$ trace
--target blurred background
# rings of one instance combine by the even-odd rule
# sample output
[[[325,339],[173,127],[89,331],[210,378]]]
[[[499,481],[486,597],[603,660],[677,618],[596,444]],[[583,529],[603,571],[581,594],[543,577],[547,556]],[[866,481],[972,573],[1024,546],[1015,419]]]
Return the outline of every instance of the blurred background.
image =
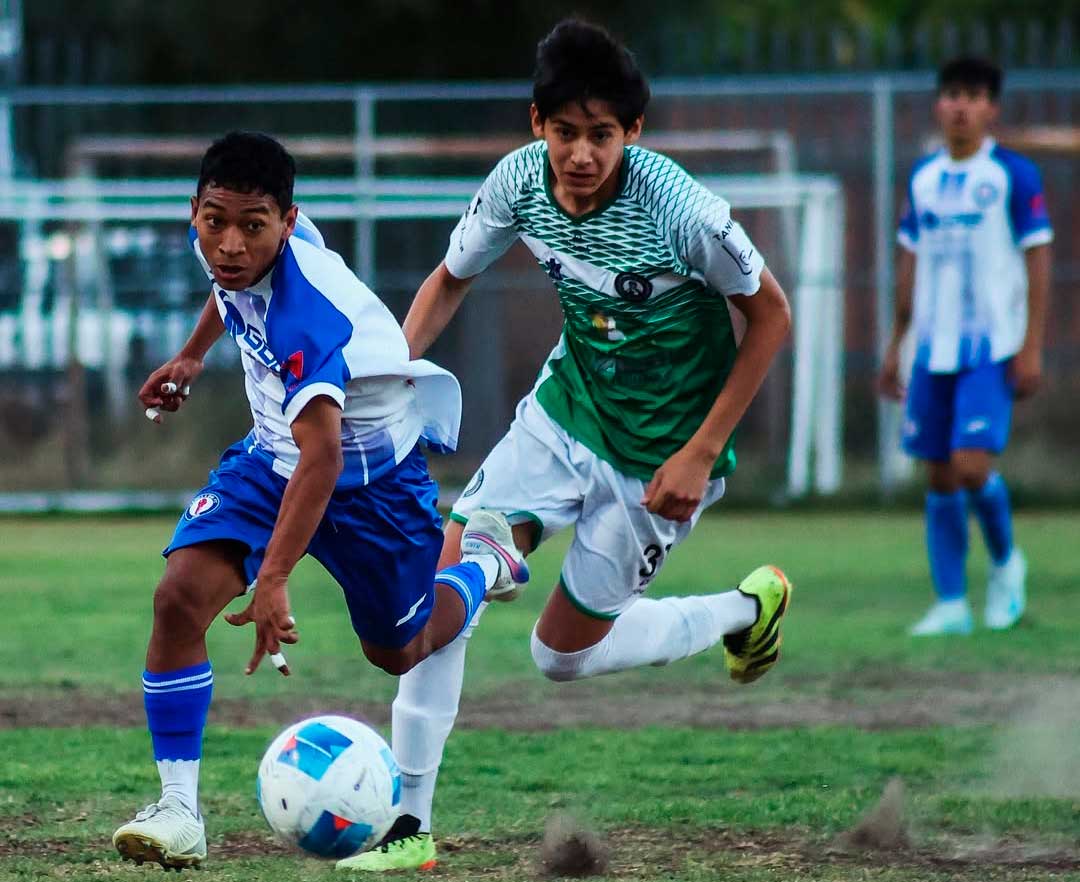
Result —
[[[204,147],[230,128],[262,129],[283,139],[299,161],[298,201],[336,249],[401,319],[419,283],[442,258],[451,227],[484,176],[502,154],[528,140],[527,105],[535,44],[560,17],[575,12],[608,26],[633,49],[654,87],[643,144],[667,152],[729,200],[793,300],[797,329],[740,431],[740,468],[730,490],[736,500],[774,504],[815,497],[902,502],[920,496],[918,476],[899,451],[899,412],[874,396],[875,366],[891,321],[895,224],[911,164],[935,142],[931,112],[935,68],[960,52],[987,53],[1007,69],[998,140],[1032,156],[1042,171],[1056,238],[1045,386],[1037,398],[1018,407],[1005,469],[1020,503],[1080,501],[1080,471],[1075,467],[1080,401],[1080,221],[1071,204],[1080,158],[1080,6],[1075,2],[764,2],[737,7],[713,2],[352,2],[263,0],[257,6],[193,0],[168,5],[139,0],[0,0],[0,508],[167,507],[186,501],[223,449],[250,426],[236,347],[220,342],[184,416],[151,427],[134,396],[145,375],[180,347],[209,291],[186,242],[187,205]],[[462,484],[506,426],[560,330],[559,309],[545,276],[518,245],[479,284],[431,357],[458,373],[466,396],[461,450],[431,462],[450,490]]]

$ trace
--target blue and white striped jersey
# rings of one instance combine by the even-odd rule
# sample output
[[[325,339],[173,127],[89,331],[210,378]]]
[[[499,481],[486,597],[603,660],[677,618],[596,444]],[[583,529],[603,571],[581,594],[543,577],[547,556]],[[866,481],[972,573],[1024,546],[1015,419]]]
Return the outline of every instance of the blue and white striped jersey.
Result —
[[[404,333],[385,305],[352,273],[338,254],[327,249],[316,227],[301,214],[294,233],[285,243],[271,271],[247,291],[228,291],[213,283],[215,299],[227,332],[240,348],[247,392],[254,424],[247,442],[252,453],[265,453],[274,471],[288,478],[300,458],[289,427],[309,401],[323,394],[343,408],[342,439],[344,466],[338,487],[358,486],[373,481],[402,460],[422,437],[440,451],[455,448],[462,404],[456,377],[427,361],[410,361]],[[193,227],[189,236],[198,259],[213,280]]]
[[[916,255],[913,322],[916,364],[935,373],[949,373],[997,362],[1013,356],[1022,344],[1027,324],[1027,277],[1023,250],[1051,242],[1053,237],[1038,169],[1030,160],[987,139],[976,154],[961,161],[953,160],[944,149],[924,158],[912,169],[907,203],[899,225],[899,244]]]

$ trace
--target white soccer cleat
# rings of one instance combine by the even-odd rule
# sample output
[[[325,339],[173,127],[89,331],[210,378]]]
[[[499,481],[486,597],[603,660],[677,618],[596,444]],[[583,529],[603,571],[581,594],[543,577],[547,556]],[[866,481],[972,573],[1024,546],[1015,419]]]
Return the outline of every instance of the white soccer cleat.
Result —
[[[987,627],[994,630],[1004,630],[1010,628],[1017,623],[1024,613],[1026,605],[1026,590],[1025,585],[1027,569],[1026,558],[1020,550],[1014,547],[1007,561],[1000,566],[992,565],[988,584],[984,620]]]
[[[973,620],[970,608],[966,599],[962,598],[954,600],[939,601],[908,631],[911,636],[967,635],[973,631]]]
[[[521,588],[529,579],[529,570],[523,555],[514,543],[511,527],[502,513],[484,509],[476,512],[470,516],[464,530],[461,541],[461,550],[463,562],[470,556],[493,555],[499,563],[499,573],[486,595],[486,600],[511,601],[520,594]]]
[[[132,860],[139,865],[147,861],[156,862],[164,868],[181,870],[196,867],[206,858],[207,852],[203,820],[194,816],[176,797],[166,796],[137,813],[134,819],[118,828],[112,838],[113,844],[123,859]]]

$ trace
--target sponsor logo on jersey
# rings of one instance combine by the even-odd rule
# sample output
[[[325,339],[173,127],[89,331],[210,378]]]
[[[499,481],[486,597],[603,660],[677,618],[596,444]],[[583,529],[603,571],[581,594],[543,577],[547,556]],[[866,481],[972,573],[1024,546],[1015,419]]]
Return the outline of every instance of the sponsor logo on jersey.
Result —
[[[964,434],[977,434],[988,430],[990,426],[989,420],[984,417],[978,417],[968,421],[964,427]]]
[[[921,227],[930,232],[937,229],[974,228],[980,224],[984,216],[981,212],[964,212],[952,214],[940,215],[926,209],[922,214],[919,221]]]
[[[725,239],[721,243],[724,250],[738,266],[742,275],[750,275],[753,269],[751,261],[755,250],[751,247],[741,249],[733,242]]]
[[[192,520],[207,514],[215,510],[219,507],[221,502],[220,498],[216,493],[210,492],[203,492],[194,497],[188,507],[185,515],[187,519]]]
[[[975,186],[974,193],[974,200],[976,205],[980,208],[985,209],[994,203],[997,199],[999,195],[999,190],[992,182],[984,181],[979,183]]]
[[[221,294],[225,309],[224,325],[229,334],[233,336],[241,347],[247,349],[251,355],[273,372],[281,374],[281,366],[277,359],[271,351],[262,331],[253,324],[246,324],[238,307],[225,296]]]
[[[483,468],[480,468],[462,493],[463,498],[475,495],[480,489],[483,483],[485,477]]]
[[[630,302],[643,302],[648,299],[653,290],[652,282],[640,275],[630,272],[622,272],[617,275],[614,281],[614,287],[619,296]]]

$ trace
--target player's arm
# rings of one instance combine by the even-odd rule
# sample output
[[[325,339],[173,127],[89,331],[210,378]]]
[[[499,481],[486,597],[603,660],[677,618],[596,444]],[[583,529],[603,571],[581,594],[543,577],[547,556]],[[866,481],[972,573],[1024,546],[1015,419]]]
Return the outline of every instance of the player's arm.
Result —
[[[475,277],[460,279],[453,275],[443,260],[420,286],[403,324],[403,331],[409,346],[410,359],[420,358],[440,335],[461,305]]]
[[[686,444],[662,465],[646,488],[642,503],[650,511],[672,520],[688,521],[702,500],[711,471],[737,425],[762,384],[774,357],[789,332],[791,316],[787,299],[781,287],[768,269],[762,269],[759,291],[752,295],[729,295],[729,301],[746,318],[746,329],[730,374],[703,422]]]
[[[1051,270],[1051,247],[1048,243],[1027,248],[1024,253],[1028,279],[1028,322],[1024,341],[1011,366],[1011,375],[1016,398],[1027,398],[1037,390],[1041,380],[1044,338],[1048,311]]]
[[[152,373],[144,383],[137,396],[144,407],[173,412],[177,411],[187,396],[190,385],[202,372],[205,355],[224,332],[225,328],[217,308],[215,294],[211,292],[193,331],[180,351],[175,357]],[[160,415],[153,420],[160,423]]]
[[[881,395],[894,400],[901,400],[904,395],[904,387],[900,377],[900,352],[903,340],[910,326],[912,311],[916,257],[914,252],[901,247],[897,258],[895,272],[895,291],[893,325],[891,336],[883,355],[882,365],[878,379],[878,388]]]
[[[326,396],[318,395],[306,404],[291,425],[292,436],[300,452],[298,463],[286,486],[277,518],[258,576],[253,599],[247,608],[239,613],[226,616],[231,625],[241,625],[254,621],[256,628],[256,646],[245,671],[250,674],[257,668],[263,655],[280,652],[280,643],[295,643],[298,638],[290,611],[286,582],[296,564],[305,553],[323,516],[343,466],[341,442],[341,409],[337,402]],[[288,674],[288,667],[283,667],[281,673]]]

